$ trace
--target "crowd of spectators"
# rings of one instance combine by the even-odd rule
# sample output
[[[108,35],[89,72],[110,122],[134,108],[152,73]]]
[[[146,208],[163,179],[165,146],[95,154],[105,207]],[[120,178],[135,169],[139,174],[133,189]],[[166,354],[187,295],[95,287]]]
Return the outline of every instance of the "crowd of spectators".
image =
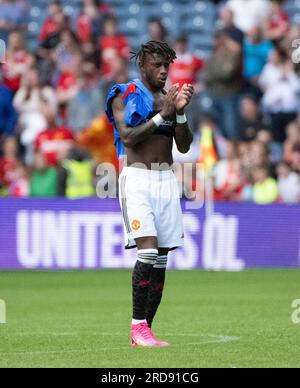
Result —
[[[29,50],[26,35],[28,27],[28,2],[24,0],[0,0],[0,37],[7,45],[5,62],[0,66],[0,196],[25,197],[49,197],[64,196],[75,198],[95,195],[96,179],[95,168],[98,163],[109,162],[117,166],[112,129],[104,114],[105,98],[110,87],[115,83],[127,83],[131,76],[129,66],[131,49],[128,38],[118,32],[118,20],[111,5],[98,0],[83,0],[80,12],[71,18],[66,15],[60,1],[49,1],[47,19],[43,22],[35,51]],[[293,42],[300,37],[300,27],[293,24],[284,9],[284,0],[230,0],[219,3],[219,18],[216,24],[211,55],[205,57],[189,50],[189,36],[171,36],[159,18],[149,21],[148,31],[149,39],[165,40],[174,46],[179,59],[171,66],[169,84],[189,82],[195,85],[196,95],[188,110],[189,118],[195,139],[188,154],[182,156],[174,149],[174,161],[198,163],[201,157],[200,139],[202,129],[208,126],[212,129],[219,158],[214,171],[215,200],[236,201],[252,201],[262,204],[277,202],[300,203],[300,88],[299,67]]]

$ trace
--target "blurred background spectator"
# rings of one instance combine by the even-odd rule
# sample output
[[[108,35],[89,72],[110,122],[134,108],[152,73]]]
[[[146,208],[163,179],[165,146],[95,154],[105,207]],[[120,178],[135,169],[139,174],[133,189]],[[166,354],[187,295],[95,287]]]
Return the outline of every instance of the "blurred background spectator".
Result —
[[[46,159],[44,154],[40,152],[36,152],[35,155],[32,172],[29,184],[30,188],[29,195],[33,198],[47,198],[54,197],[58,196],[59,192],[58,181],[58,173],[56,168],[48,166]]]
[[[15,135],[17,121],[18,119],[17,114],[13,106],[13,95],[11,91],[1,82],[1,74],[0,77],[0,141],[3,137]]]
[[[225,201],[251,201],[262,204],[280,201],[291,204],[300,202],[300,65],[292,61],[294,49],[293,42],[300,37],[300,6],[298,0],[233,0],[211,1],[189,0],[182,1],[140,0],[54,0],[46,3],[39,0],[0,0],[0,38],[6,42],[6,58],[0,69],[0,196],[41,197],[65,196],[72,198],[94,196],[97,182],[94,168],[97,163],[109,162],[118,168],[113,142],[113,130],[104,113],[105,99],[108,89],[115,83],[125,83],[138,76],[138,67],[129,58],[142,42],[152,39],[166,41],[174,47],[178,56],[177,61],[171,65],[168,85],[190,83],[195,85],[196,94],[188,113],[194,139],[190,152],[184,156],[174,148],[174,159],[179,163],[192,162],[191,178],[196,165],[202,159],[201,138],[204,128],[211,128],[219,159],[213,173],[215,199]],[[195,181],[183,182],[187,192],[192,192]]]
[[[219,118],[219,124],[225,137],[232,140],[238,140],[239,98],[242,88],[242,50],[238,42],[232,39],[227,30],[220,30],[215,37],[215,44],[214,51],[211,57],[207,59],[204,72],[204,79],[210,96],[212,100],[214,111]]]
[[[28,20],[28,2],[25,0],[1,0],[0,5],[0,38],[5,41],[7,41],[10,32],[17,30],[23,30],[25,31]]]

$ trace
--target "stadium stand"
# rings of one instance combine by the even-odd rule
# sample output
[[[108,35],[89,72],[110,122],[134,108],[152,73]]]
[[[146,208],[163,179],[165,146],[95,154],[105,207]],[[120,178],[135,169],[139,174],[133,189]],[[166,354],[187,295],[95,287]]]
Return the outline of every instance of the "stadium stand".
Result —
[[[137,67],[130,59],[130,52],[137,50],[141,43],[151,38],[166,40],[175,47],[178,53],[178,64],[171,69],[170,80],[180,82],[185,80],[177,77],[178,66],[184,66],[188,74],[186,78],[196,86],[196,96],[188,112],[195,139],[189,154],[183,156],[174,151],[175,161],[197,163],[201,158],[201,135],[203,127],[212,127],[219,158],[215,171],[215,198],[223,200],[255,200],[255,191],[271,181],[275,192],[269,201],[300,202],[300,127],[299,110],[300,102],[299,59],[297,41],[300,37],[300,0],[250,0],[240,7],[244,0],[212,1],[182,0],[105,0],[67,0],[50,2],[45,0],[0,0],[0,17],[14,26],[0,28],[0,38],[7,42],[7,62],[1,67],[0,130],[0,196],[30,196],[30,181],[35,172],[36,158],[40,160],[44,148],[55,147],[55,136],[61,136],[63,155],[54,149],[47,167],[57,169],[57,190],[49,190],[64,195],[66,180],[59,179],[66,174],[63,167],[71,149],[83,147],[95,164],[107,160],[116,164],[113,148],[106,141],[111,138],[111,128],[105,120],[104,111],[105,96],[111,85],[117,82],[125,82],[139,75]],[[247,21],[244,32],[236,27],[246,14]],[[293,195],[286,195],[284,184],[292,189]],[[11,125],[18,115],[18,125]],[[9,106],[11,116],[5,115]],[[261,200],[268,202],[268,195]],[[46,160],[50,155],[43,153]]]

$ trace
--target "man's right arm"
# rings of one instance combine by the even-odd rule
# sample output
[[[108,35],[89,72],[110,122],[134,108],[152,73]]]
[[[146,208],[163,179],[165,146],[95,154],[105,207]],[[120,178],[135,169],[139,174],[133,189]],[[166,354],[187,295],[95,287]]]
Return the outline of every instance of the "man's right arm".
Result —
[[[131,127],[127,125],[125,118],[125,106],[120,93],[119,92],[112,103],[112,107],[114,118],[115,123],[120,135],[122,142],[126,148],[132,148],[136,145],[146,140],[154,132],[157,127],[153,120],[149,120],[149,121],[135,127]]]
[[[122,142],[126,148],[132,148],[136,145],[148,139],[154,132],[158,127],[155,121],[155,118],[150,120],[135,127],[131,127],[127,125],[125,118],[125,107],[120,91],[115,98],[112,103],[112,107],[114,118],[115,123],[120,135]],[[165,102],[163,109],[160,114],[163,119],[170,117],[175,111],[175,102],[178,92],[178,87],[172,87],[166,97]]]

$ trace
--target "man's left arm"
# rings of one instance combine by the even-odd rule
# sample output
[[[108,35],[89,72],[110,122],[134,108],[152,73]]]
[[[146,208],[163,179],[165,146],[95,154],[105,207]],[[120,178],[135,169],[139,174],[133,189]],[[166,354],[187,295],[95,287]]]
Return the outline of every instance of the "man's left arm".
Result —
[[[187,119],[185,115],[185,109],[189,104],[193,96],[194,92],[194,87],[189,84],[185,84],[182,88],[181,92],[177,95],[176,103],[177,123],[175,131],[175,140],[178,150],[183,154],[187,153],[190,149],[191,144],[193,140],[193,136],[188,124]]]

